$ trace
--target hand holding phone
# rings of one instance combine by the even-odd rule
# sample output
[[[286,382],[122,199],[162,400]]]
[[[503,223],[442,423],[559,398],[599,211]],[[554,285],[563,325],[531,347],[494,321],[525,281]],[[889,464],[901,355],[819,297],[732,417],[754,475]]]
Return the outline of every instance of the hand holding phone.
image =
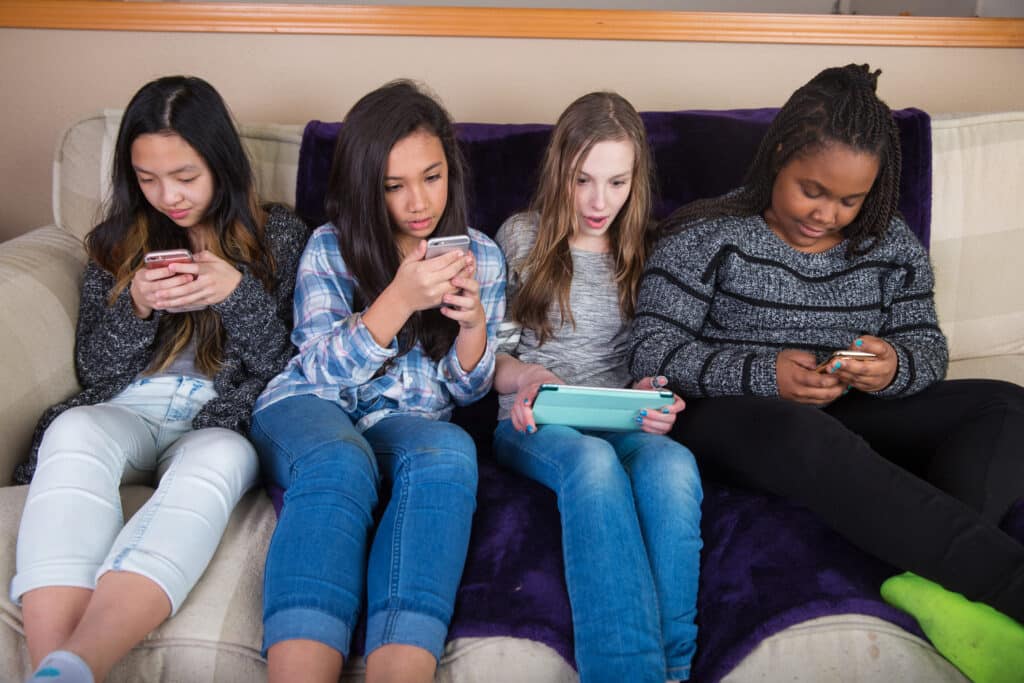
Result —
[[[819,365],[815,355],[803,349],[782,349],[776,356],[776,381],[779,398],[810,405],[827,405],[841,396],[846,387],[835,374],[815,372]]]
[[[853,349],[846,351],[844,355],[832,361],[827,371],[829,376],[839,379],[843,384],[863,392],[870,393],[881,391],[890,385],[895,378],[899,367],[899,356],[895,348],[888,342],[881,338],[871,335],[862,335],[852,344]],[[854,350],[859,354],[869,353],[872,357],[858,356],[856,362],[848,362]],[[841,367],[834,367],[838,362]]]
[[[427,240],[427,245],[424,260],[431,259],[446,253],[457,250],[468,251],[470,246],[470,239],[468,235],[453,235],[455,236],[438,237],[434,237]]]
[[[172,249],[170,250],[153,251],[145,254],[144,259],[144,265],[147,270],[153,270],[165,268],[172,263],[194,263],[194,257],[188,249]],[[164,309],[170,313],[178,313],[206,309],[204,304],[195,305]],[[187,275],[191,280],[195,281],[195,275],[190,274],[170,272],[168,276],[149,282],[160,282],[181,275]],[[149,309],[157,306],[150,305]]]
[[[429,238],[427,241],[426,251],[424,256],[424,260],[428,260],[459,249],[465,253],[469,253],[470,239],[468,235],[453,235],[455,236],[437,237]],[[453,293],[457,296],[463,295],[463,289],[458,289]],[[442,303],[433,308],[442,308],[446,305]]]
[[[405,253],[391,282],[385,290],[391,302],[390,309],[394,312],[403,312],[402,322],[415,311],[424,311],[440,307],[445,294],[454,293],[457,288],[450,282],[466,268],[466,253],[460,255],[451,251],[426,259],[428,244],[427,240],[419,240],[414,248]],[[387,339],[394,335],[385,334],[380,338]]]
[[[816,371],[820,373],[824,373],[836,369],[836,362],[840,363],[845,360],[865,360],[872,361],[877,359],[877,354],[871,352],[855,350],[836,350],[831,354],[827,360],[817,366]]]
[[[144,264],[146,268],[151,270],[165,267],[171,263],[189,263],[193,262],[193,257],[190,251],[186,249],[170,249],[172,250],[154,251],[146,253],[144,257]]]

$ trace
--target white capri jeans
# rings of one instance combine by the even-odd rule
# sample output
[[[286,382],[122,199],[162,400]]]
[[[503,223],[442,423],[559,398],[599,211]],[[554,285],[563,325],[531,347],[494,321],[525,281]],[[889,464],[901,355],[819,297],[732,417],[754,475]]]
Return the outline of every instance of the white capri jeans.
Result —
[[[192,429],[191,421],[205,403],[217,395],[210,380],[186,376],[162,376],[137,380],[108,402],[69,409],[60,415],[45,432],[39,451],[37,468],[29,489],[17,541],[17,570],[11,584],[11,599],[19,604],[22,594],[40,587],[67,586],[95,589],[98,578],[108,571],[129,571],[145,576],[161,587],[170,599],[172,616],[201,576],[221,539],[233,507],[257,479],[258,459],[248,439],[226,428]],[[120,484],[155,484],[159,486],[144,506],[125,525],[119,492]]]

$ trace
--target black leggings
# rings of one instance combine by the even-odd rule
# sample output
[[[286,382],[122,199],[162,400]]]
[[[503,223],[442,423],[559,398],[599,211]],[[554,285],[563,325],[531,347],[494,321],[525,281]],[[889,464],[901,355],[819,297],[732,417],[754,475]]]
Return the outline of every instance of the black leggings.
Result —
[[[1005,382],[982,380],[942,381],[913,396],[888,401],[854,391],[823,410],[786,400],[743,396],[691,400],[677,421],[673,435],[693,450],[704,473],[782,496],[805,505],[859,548],[893,565],[916,573],[975,600],[984,602],[1024,623],[1024,546],[999,528],[998,522],[1017,499],[1024,498],[1024,388]]]

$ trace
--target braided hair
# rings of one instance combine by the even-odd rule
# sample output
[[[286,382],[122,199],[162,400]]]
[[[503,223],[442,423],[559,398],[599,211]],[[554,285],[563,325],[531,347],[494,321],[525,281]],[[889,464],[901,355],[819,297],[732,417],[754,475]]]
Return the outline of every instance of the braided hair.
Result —
[[[795,158],[815,152],[833,143],[841,143],[857,151],[876,155],[879,160],[879,173],[857,216],[842,232],[848,243],[847,256],[866,254],[885,233],[897,210],[901,156],[898,129],[889,107],[875,94],[880,70],[872,72],[868,65],[849,65],[825,69],[793,93],[770,125],[748,170],[742,187],[721,197],[696,200],[681,207],[664,219],[659,228],[660,234],[675,234],[704,219],[726,216],[746,216],[762,214],[770,205],[774,182],[780,170]]]

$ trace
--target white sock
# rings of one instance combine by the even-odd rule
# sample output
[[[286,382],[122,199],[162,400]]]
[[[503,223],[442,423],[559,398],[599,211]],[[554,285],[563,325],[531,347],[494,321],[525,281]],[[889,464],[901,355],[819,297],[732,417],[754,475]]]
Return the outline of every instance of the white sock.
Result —
[[[72,652],[64,650],[56,650],[45,657],[29,681],[33,683],[95,683],[92,673],[87,664],[79,656]]]

